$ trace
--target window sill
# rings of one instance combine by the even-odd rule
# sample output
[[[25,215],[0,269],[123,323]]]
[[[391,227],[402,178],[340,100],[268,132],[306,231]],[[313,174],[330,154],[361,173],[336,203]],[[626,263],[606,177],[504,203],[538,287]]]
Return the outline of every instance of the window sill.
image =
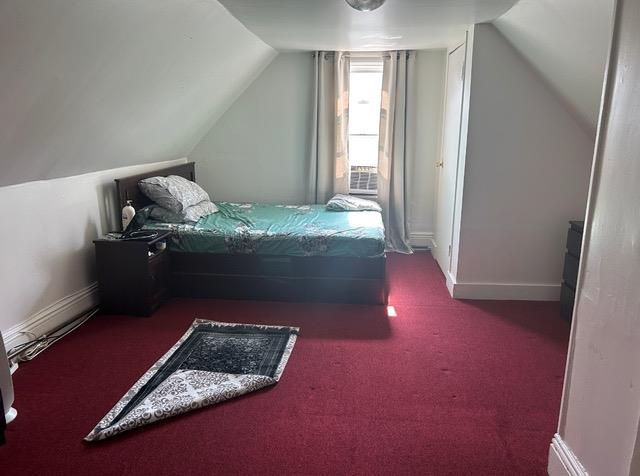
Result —
[[[349,192],[349,195],[360,198],[371,200],[376,200],[378,197],[377,192],[375,193],[369,193],[353,192]]]

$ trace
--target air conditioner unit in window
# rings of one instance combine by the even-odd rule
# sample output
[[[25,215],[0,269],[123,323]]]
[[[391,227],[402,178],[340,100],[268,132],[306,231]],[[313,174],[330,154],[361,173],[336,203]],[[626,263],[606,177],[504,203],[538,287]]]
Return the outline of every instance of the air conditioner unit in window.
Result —
[[[374,167],[358,167],[352,166],[350,173],[350,193],[375,195],[377,192],[377,169]]]
[[[14,393],[11,374],[8,360],[3,338],[0,335],[0,389],[2,397],[3,406],[2,410],[7,423],[11,422],[17,416],[17,411],[11,407],[14,401]]]

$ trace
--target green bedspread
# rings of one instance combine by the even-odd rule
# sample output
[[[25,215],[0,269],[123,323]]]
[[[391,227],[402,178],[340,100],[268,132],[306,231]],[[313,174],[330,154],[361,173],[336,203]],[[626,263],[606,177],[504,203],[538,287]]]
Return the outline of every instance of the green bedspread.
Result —
[[[160,229],[173,228],[175,232],[169,245],[173,251],[206,253],[302,256],[326,256],[377,257],[384,254],[384,229],[380,212],[371,211],[335,212],[326,210],[324,205],[293,205],[241,204],[217,202],[219,212],[203,218],[195,225],[173,224],[150,221],[144,227],[148,229]]]

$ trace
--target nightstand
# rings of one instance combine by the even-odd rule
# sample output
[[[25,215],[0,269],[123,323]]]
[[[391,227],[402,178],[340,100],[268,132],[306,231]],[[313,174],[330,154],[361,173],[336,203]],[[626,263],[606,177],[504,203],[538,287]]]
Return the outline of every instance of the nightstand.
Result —
[[[149,241],[111,239],[107,238],[99,239],[94,241],[96,257],[100,303],[102,310],[111,313],[149,316],[170,295],[170,266],[168,249],[158,250],[156,244],[166,241],[170,236],[172,231],[159,231],[158,236]]]

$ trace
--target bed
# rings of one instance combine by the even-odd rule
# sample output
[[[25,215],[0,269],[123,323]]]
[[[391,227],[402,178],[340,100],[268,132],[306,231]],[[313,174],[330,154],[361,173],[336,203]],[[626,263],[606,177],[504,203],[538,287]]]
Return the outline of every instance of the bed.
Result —
[[[184,297],[337,302],[385,304],[387,300],[386,271],[386,257],[384,251],[384,231],[380,213],[372,211],[344,212],[327,212],[322,205],[269,205],[265,204],[216,202],[219,212],[204,218],[194,225],[174,224],[151,221],[144,226],[150,229],[172,229],[173,233],[168,245],[170,254],[171,290],[174,295]],[[150,200],[139,191],[138,181],[155,176],[178,175],[195,182],[195,164],[190,162],[176,166],[116,180],[117,195],[121,207],[130,199],[137,209],[151,204]]]

